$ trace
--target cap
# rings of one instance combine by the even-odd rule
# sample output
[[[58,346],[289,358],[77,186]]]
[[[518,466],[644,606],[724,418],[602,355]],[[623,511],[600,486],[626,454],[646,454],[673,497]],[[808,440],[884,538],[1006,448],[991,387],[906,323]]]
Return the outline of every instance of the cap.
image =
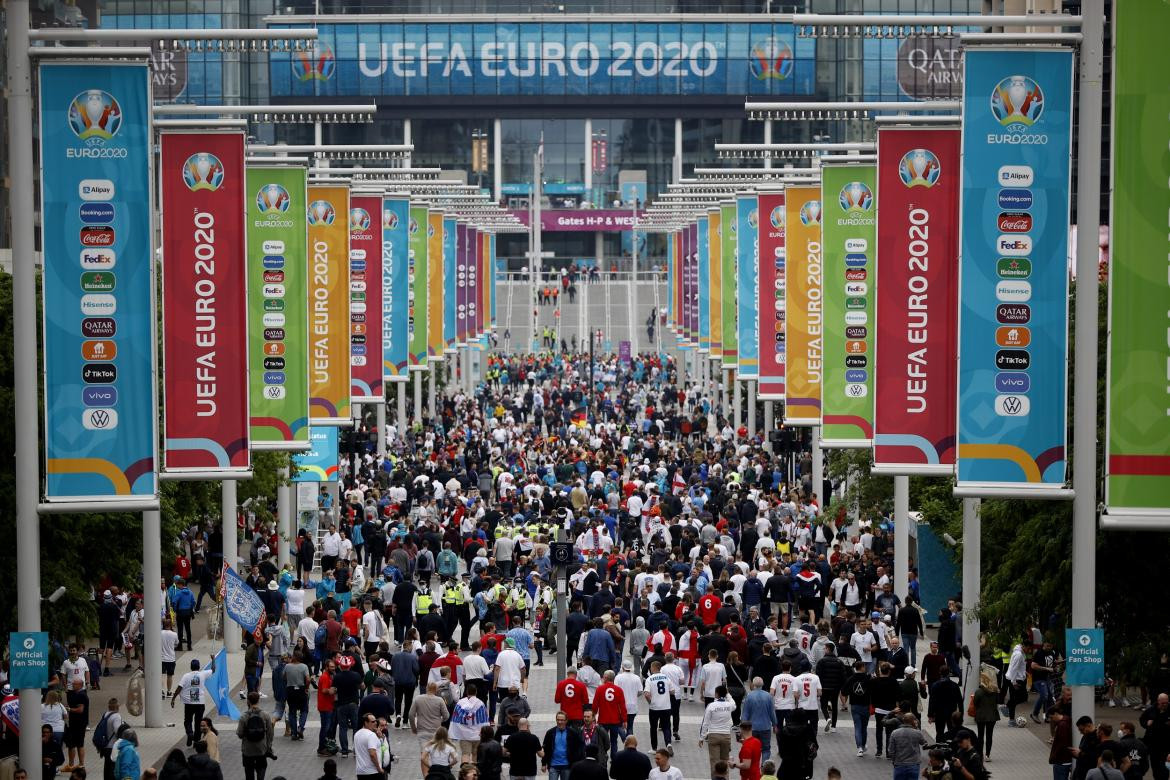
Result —
[[[277,581],[273,580],[268,582],[267,589],[270,591],[274,591],[278,590],[278,586]]]
[[[875,611],[870,614],[871,619],[879,619],[882,617],[882,613],[877,611]]]
[[[346,655],[342,655],[337,658],[338,667],[342,669],[350,669],[354,663],[354,659],[350,656]]]
[[[108,598],[112,597],[112,592],[108,589],[103,592],[103,597]]]
[[[508,647],[515,647],[515,640],[511,637],[507,637],[505,640],[505,645]]]
[[[622,671],[632,671],[633,666],[631,661],[627,660],[622,662]]]
[[[904,670],[904,675],[908,676],[913,675],[917,672],[914,666],[907,666]]]

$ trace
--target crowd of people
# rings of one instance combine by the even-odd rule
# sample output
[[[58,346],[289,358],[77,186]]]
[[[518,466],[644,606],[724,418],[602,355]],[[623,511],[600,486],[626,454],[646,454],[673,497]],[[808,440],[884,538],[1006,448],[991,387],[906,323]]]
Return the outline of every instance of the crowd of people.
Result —
[[[807,453],[789,470],[786,457],[722,414],[715,389],[682,382],[671,359],[639,355],[627,364],[606,356],[590,371],[587,355],[492,356],[475,394],[445,393],[438,416],[394,435],[385,457],[369,452],[343,460],[337,494],[322,488],[320,520],[299,530],[290,565],[278,566],[273,528],[249,529],[247,581],[265,605],[263,636],[245,636],[244,710],[235,728],[247,780],[264,780],[279,740],[304,741],[309,718],[318,720],[317,752],[326,778],[351,772],[364,780],[386,776],[403,738],[417,741],[424,780],[528,778],[547,773],[551,780],[682,780],[673,759],[684,710],[702,717],[695,739],[707,752],[711,778],[812,779],[822,741],[833,737],[845,712],[857,757],[885,757],[897,778],[988,778],[996,723],[1027,697],[1026,679],[1039,690],[1033,716],[1051,722],[1053,777],[1082,780],[1167,776],[1160,758],[1170,752],[1170,702],[1164,694],[1139,718],[1144,744],[1133,725],[1074,724],[1082,739],[1073,746],[1067,694],[1050,690],[1057,660],[1049,643],[1021,641],[1000,673],[984,667],[975,697],[963,700],[960,605],[955,600],[931,619],[940,626],[921,657],[916,647],[927,631],[913,567],[903,600],[895,592],[891,522],[876,509],[858,518],[820,500]],[[201,582],[219,547],[205,530],[193,527],[183,538],[189,569],[176,565],[161,659],[172,706],[182,703],[187,752],[176,749],[159,775],[213,780],[220,775],[218,731],[203,714],[212,665],[194,661],[175,683],[175,654],[203,601],[186,583]],[[74,646],[45,702],[46,775],[83,768],[89,692],[109,670],[109,657],[93,669]],[[111,778],[138,780],[136,739],[113,698],[91,736]],[[536,729],[533,716],[553,713],[528,701],[530,674],[560,648],[568,659],[567,673],[554,687],[555,725]],[[103,593],[103,649],[120,644],[130,665],[136,601],[112,590]],[[552,544],[571,544],[565,614],[557,612]],[[649,746],[633,735],[638,722],[649,725]]]

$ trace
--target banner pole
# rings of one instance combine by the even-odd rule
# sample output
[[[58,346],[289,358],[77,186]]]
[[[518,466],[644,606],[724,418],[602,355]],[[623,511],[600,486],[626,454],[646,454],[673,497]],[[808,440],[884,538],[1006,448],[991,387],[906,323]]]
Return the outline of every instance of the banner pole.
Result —
[[[11,226],[14,365],[15,435],[15,465],[17,592],[18,627],[22,631],[41,631],[40,549],[38,505],[40,480],[37,335],[38,331],[34,233],[34,198],[20,196],[10,198]],[[7,5],[7,98],[11,193],[34,193],[33,148],[33,116],[29,45],[30,1],[12,0]],[[42,748],[39,727],[23,729],[19,739],[21,765],[30,768],[41,765]],[[26,723],[40,724],[42,708],[40,689],[19,689],[20,708]]]
[[[964,701],[968,701],[978,686],[980,665],[979,644],[980,622],[977,613],[981,590],[981,525],[980,510],[981,498],[963,498],[962,612],[961,616],[962,646],[969,652],[969,660],[959,662],[962,675]]]
[[[422,388],[422,376],[420,371],[412,371],[413,383],[413,404],[414,420],[415,424],[421,423],[423,409],[422,402],[423,389]]]
[[[774,401],[770,400],[764,400],[764,427],[763,436],[765,449],[770,453],[775,451],[769,437],[774,427]],[[816,441],[814,437],[814,454],[816,450]]]
[[[406,382],[400,381],[395,383],[397,390],[397,400],[396,421],[399,437],[404,437],[408,428],[408,423],[406,413]]]
[[[1098,283],[1097,279],[1098,251],[1097,242],[1092,240],[1099,222],[1104,29],[1104,0],[1089,0],[1082,5],[1082,36],[1078,90],[1079,102],[1076,217],[1078,240],[1076,253],[1073,409],[1073,450],[1076,454],[1072,469],[1073,501],[1072,559],[1072,628],[1090,628],[1096,625],[1095,599],[1097,518],[1096,465]],[[1094,689],[1090,686],[1074,686],[1072,705],[1074,719],[1094,712]]]
[[[756,417],[756,387],[757,381],[753,379],[749,379],[746,383],[747,387],[747,424],[749,437],[754,438],[757,432]]]
[[[289,467],[284,467],[279,470],[280,483],[277,489],[278,538],[278,565],[281,569],[290,562],[289,547],[292,535],[292,514],[291,485],[288,481],[290,476]]]
[[[387,422],[386,403],[376,404],[377,426],[377,453],[379,457],[385,457],[387,446],[386,426]]]
[[[824,453],[821,447],[821,430],[820,426],[813,426],[811,432],[812,480],[811,492],[817,494],[820,507],[825,507],[827,500],[827,496],[823,495],[824,479]]]
[[[144,606],[143,631],[144,641],[143,650],[145,678],[144,694],[145,698],[145,725],[149,728],[158,728],[164,725],[161,694],[163,690],[161,666],[154,659],[160,658],[161,648],[162,614],[163,607],[162,600],[161,535],[161,513],[156,510],[142,512],[143,530],[143,576]],[[189,643],[193,637],[188,636]]]
[[[909,550],[909,477],[905,475],[894,476],[894,592],[904,605],[908,592]],[[813,492],[820,492],[819,487],[814,484]]]
[[[222,480],[221,485],[221,527],[223,559],[220,570],[224,562],[235,569],[237,554],[237,484],[235,480]],[[224,649],[229,653],[239,652],[241,642],[240,627],[233,621],[228,618],[222,600],[223,595],[221,592],[220,617]]]

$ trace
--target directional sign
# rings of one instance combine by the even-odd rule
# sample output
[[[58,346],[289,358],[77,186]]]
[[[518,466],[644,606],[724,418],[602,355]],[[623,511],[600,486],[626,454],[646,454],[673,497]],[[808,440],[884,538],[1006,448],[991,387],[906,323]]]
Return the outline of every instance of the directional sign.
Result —
[[[1099,628],[1066,628],[1066,645],[1067,651],[1065,675],[1065,681],[1068,685],[1091,686],[1103,685],[1105,681],[1105,653],[1104,630]]]
[[[49,645],[47,632],[13,632],[10,636],[10,684],[14,690],[47,688],[49,668]]]

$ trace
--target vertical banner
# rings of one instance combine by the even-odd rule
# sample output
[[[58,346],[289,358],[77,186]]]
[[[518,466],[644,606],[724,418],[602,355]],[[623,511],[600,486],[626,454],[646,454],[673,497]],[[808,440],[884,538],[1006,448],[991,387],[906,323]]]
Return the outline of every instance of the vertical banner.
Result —
[[[443,317],[444,354],[452,354],[456,353],[457,303],[456,246],[457,236],[456,219],[450,215],[443,218],[443,288],[444,292]]]
[[[488,262],[488,249],[489,245],[488,234],[481,230],[478,234],[480,249],[479,255],[480,259],[478,280],[480,292],[480,304],[478,312],[478,319],[481,333],[486,335],[490,329],[488,316],[490,288],[487,282]]]
[[[666,270],[667,278],[667,327],[673,330],[674,300],[674,285],[676,278],[674,266],[675,256],[675,247],[674,245],[675,235],[672,231],[666,234],[667,254]]]
[[[410,280],[410,300],[408,312],[409,345],[408,349],[410,370],[425,370],[427,365],[428,286],[428,211],[426,207],[411,205],[409,211],[409,253],[408,276]]]
[[[428,346],[427,353],[429,362],[442,362],[445,352],[445,347],[443,327],[444,291],[443,262],[443,228],[444,218],[442,212],[432,209],[428,214]]]
[[[244,236],[245,232],[244,133],[202,131],[161,133],[159,187],[161,216],[164,409],[164,470],[170,472],[210,472],[208,477],[247,473],[250,467],[248,394],[247,283]]]
[[[729,370],[735,370],[738,362],[737,295],[736,255],[737,237],[736,207],[733,202],[721,206],[720,222],[722,231],[721,254],[722,269],[721,308],[723,344],[723,368]]]
[[[1170,312],[1170,286],[1166,260],[1170,253],[1166,222],[1170,209],[1170,160],[1164,152],[1170,147],[1170,93],[1157,75],[1165,48],[1164,33],[1170,23],[1170,5],[1114,6],[1113,49],[1113,132],[1112,257],[1122,259],[1109,267],[1109,325],[1106,438],[1106,503],[1108,517],[1165,521],[1170,512],[1170,411],[1167,402],[1167,368],[1170,364],[1170,345],[1165,328],[1151,327],[1152,313]],[[1091,234],[1087,225],[1078,234],[1087,238]]]
[[[722,290],[724,281],[722,275],[722,215],[719,207],[709,209],[706,219],[708,244],[707,255],[710,286],[704,289],[709,300],[710,344],[710,355],[717,363],[722,364],[723,347]],[[720,370],[717,366],[716,371]]]
[[[462,222],[457,222],[456,233],[456,263],[457,285],[456,313],[457,321],[456,337],[458,347],[466,347],[468,340],[468,270],[467,225]]]
[[[785,355],[784,424],[791,426],[818,426],[821,422],[824,346],[823,333],[822,205],[819,186],[793,186],[786,189],[784,206],[785,242],[788,264],[784,294],[786,350]]]
[[[756,194],[737,196],[735,209],[736,233],[737,341],[738,352],[737,367],[739,379],[758,379],[760,349],[759,302],[758,201]]]
[[[758,397],[762,400],[784,400],[787,368],[788,332],[785,293],[787,284],[786,253],[786,194],[782,192],[759,193],[757,201],[758,275],[756,304],[759,314],[759,324],[757,340],[759,357],[758,381]]]
[[[291,480],[294,482],[310,482],[321,483],[334,482],[338,479],[339,456],[339,431],[337,426],[315,426],[310,429],[309,435],[310,449],[294,455],[292,459],[297,471]]]
[[[155,308],[154,304],[150,74],[145,62],[46,63],[40,66],[41,202],[43,256],[43,292],[46,500],[91,503],[107,500],[154,502],[158,495],[155,368]],[[13,196],[32,197],[27,191]]]
[[[879,127],[878,134],[878,233],[876,258],[882,282],[875,290],[876,308],[873,330],[874,356],[874,464],[902,474],[952,474],[954,469],[956,364],[957,336],[954,326],[957,317],[959,169],[960,129]]]
[[[384,403],[382,328],[383,296],[383,272],[378,221],[382,205],[382,196],[377,194],[353,193],[350,205],[350,299],[351,402],[356,403]]]
[[[687,306],[689,310],[690,326],[690,345],[698,350],[700,340],[699,311],[700,303],[698,290],[699,278],[699,226],[697,221],[691,223],[687,232],[688,243],[686,256],[689,268],[689,284],[687,294]]]
[[[822,204],[826,204],[822,218],[824,293],[823,307],[824,359],[821,442],[823,447],[872,447],[874,405],[872,392],[874,357],[872,330],[874,326],[874,302],[876,286],[876,165],[832,164],[822,167]]]
[[[697,321],[699,350],[705,354],[709,354],[711,350],[711,306],[710,249],[709,232],[710,220],[705,215],[697,220],[696,239],[696,248],[697,264],[695,296],[697,300],[698,322]]]
[[[314,185],[308,187],[309,278],[308,291],[310,313],[310,419],[312,425],[352,425],[350,406],[350,296],[349,225],[346,216],[350,212],[348,187],[344,185]]]
[[[252,449],[275,450],[302,450],[308,447],[309,382],[307,280],[306,169],[300,166],[248,166],[245,176],[248,223],[247,227],[249,395]]]
[[[958,490],[971,495],[990,488],[1001,495],[1009,489],[1019,496],[1062,495],[1066,476],[1068,296],[1068,254],[1073,52],[1067,48],[968,48],[964,53],[959,333]]]
[[[382,317],[383,373],[384,381],[406,381],[408,368],[410,284],[409,273],[409,204],[406,198],[384,198],[382,204]]]
[[[680,284],[680,295],[679,299],[680,313],[680,335],[683,347],[688,349],[694,346],[692,333],[691,304],[691,237],[690,225],[686,225],[680,232],[679,250]]]
[[[487,260],[489,271],[489,290],[490,294],[489,317],[493,330],[498,322],[497,315],[498,287],[498,272],[496,251],[497,243],[497,235],[494,231],[488,234]]]
[[[469,224],[466,235],[467,240],[466,257],[467,279],[467,336],[469,344],[480,336],[479,324],[479,261],[478,230]]]

